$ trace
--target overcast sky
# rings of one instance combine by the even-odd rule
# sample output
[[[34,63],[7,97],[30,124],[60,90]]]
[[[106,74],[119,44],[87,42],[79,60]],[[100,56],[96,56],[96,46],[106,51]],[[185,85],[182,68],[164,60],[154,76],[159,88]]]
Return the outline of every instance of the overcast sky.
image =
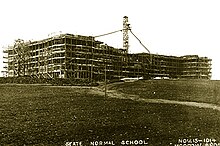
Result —
[[[0,0],[0,47],[1,47],[13,44],[14,40],[20,38],[26,40],[35,40],[47,38],[49,34],[59,32],[66,33],[70,33],[82,35],[94,36],[122,29],[123,16],[128,16],[132,31],[152,53],[157,53],[163,55],[175,55],[179,56],[184,55],[197,55],[213,59],[212,64],[212,79],[220,79],[220,57],[218,57],[220,54],[220,0]],[[98,38],[97,39],[106,43],[114,47],[121,48],[122,46],[122,33],[118,31],[118,33]],[[134,37],[130,33],[130,48],[129,52],[145,52],[145,50]],[[4,66],[0,59],[0,67]],[[0,53],[0,57],[2,57],[2,53]]]

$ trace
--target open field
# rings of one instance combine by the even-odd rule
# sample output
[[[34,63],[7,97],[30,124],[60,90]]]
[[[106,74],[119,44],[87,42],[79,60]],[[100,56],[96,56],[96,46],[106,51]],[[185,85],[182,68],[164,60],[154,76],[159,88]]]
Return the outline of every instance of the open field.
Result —
[[[115,84],[114,86],[110,86],[110,89],[113,89],[127,94],[140,96],[142,98],[165,99],[175,100],[186,101],[195,101],[200,102],[211,103],[220,105],[220,81],[201,80],[144,80],[142,81],[133,82],[129,82],[122,84]]]
[[[65,145],[65,142],[78,141],[83,141],[83,145],[88,145],[94,141],[113,141],[118,146],[122,140],[147,140],[150,145],[173,145],[178,142],[178,139],[186,138],[190,139],[197,138],[201,139],[208,138],[214,138],[220,143],[220,112],[216,110],[179,105],[171,104],[159,104],[140,102],[126,99],[108,98],[94,92],[94,88],[90,87],[65,87],[30,85],[0,85],[0,145]],[[159,98],[181,100],[205,101],[209,99],[212,104],[215,101],[219,101],[218,98],[212,100],[210,96],[214,97],[214,93],[219,98],[219,92],[217,89],[220,85],[216,83],[211,86],[207,86],[208,82],[202,82],[198,84],[194,84],[186,82],[176,84],[172,82],[164,81],[140,81],[142,82],[109,85],[109,88],[132,94],[137,94],[145,98]],[[198,97],[204,94],[204,98]],[[141,85],[137,88],[133,88],[138,85]],[[151,93],[156,91],[156,95]],[[165,93],[162,93],[162,88]],[[183,99],[186,95],[187,98]]]

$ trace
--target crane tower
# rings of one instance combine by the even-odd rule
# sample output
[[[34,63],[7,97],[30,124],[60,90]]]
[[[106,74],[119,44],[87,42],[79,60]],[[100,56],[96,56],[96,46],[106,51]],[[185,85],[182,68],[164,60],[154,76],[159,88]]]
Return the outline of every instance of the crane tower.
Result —
[[[128,18],[129,17],[125,16],[123,18],[123,49],[127,50],[126,51],[126,53],[128,53],[129,45],[129,37],[128,33],[130,29],[130,25],[129,27],[130,24],[128,22]]]

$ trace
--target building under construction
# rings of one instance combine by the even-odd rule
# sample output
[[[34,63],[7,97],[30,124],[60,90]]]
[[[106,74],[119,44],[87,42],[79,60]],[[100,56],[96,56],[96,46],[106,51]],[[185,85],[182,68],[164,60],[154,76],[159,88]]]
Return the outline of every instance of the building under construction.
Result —
[[[7,74],[9,77],[26,76],[41,78],[61,78],[80,79],[103,80],[106,78],[110,80],[113,79],[119,79],[127,77],[142,77],[146,79],[161,78],[179,79],[179,78],[202,79],[211,79],[211,59],[204,57],[200,57],[196,55],[181,56],[181,57],[151,54],[148,49],[148,53],[128,54],[128,30],[133,34],[129,26],[127,17],[124,17],[123,26],[123,49],[118,49],[105,44],[91,36],[85,36],[69,34],[61,34],[41,40],[32,42],[25,42],[22,40],[16,40],[14,45],[5,50],[7,61],[4,63],[7,63]]]
[[[61,34],[59,35],[42,40],[33,42],[24,42],[21,40],[17,40],[14,45],[6,50],[8,63],[7,70],[9,77],[23,76],[27,76],[47,78],[78,78],[76,79],[86,78],[96,80],[103,80],[106,72],[107,79],[120,79],[126,77],[136,77],[153,78],[158,77],[165,78],[176,78],[211,79],[211,59],[204,57],[200,57],[196,55],[182,56],[181,57],[152,54],[146,53],[128,54],[126,50],[114,48],[96,40],[92,37],[68,34]]]

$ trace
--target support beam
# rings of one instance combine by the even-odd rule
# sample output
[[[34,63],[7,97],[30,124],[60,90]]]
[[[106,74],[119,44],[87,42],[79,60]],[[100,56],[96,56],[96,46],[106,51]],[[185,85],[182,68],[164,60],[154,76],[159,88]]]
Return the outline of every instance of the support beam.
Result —
[[[126,53],[128,53],[129,45],[129,37],[128,33],[130,29],[129,25],[130,25],[128,22],[128,18],[129,17],[125,16],[123,18],[123,49],[127,50],[126,51]]]

